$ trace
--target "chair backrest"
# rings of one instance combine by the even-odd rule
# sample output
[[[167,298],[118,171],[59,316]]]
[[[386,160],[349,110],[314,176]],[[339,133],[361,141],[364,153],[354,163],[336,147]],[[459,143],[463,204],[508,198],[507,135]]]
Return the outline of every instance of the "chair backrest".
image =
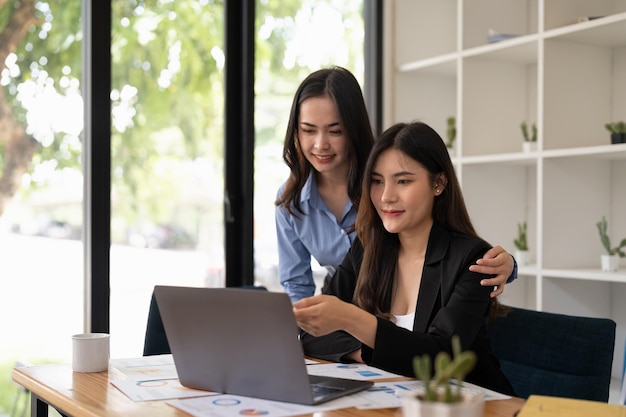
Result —
[[[493,352],[498,359],[501,367],[519,397],[527,398],[531,395],[544,395],[608,402],[614,349],[616,323],[610,319],[573,316],[515,308],[512,308],[508,315],[487,324],[487,328]]]
[[[163,324],[154,294],[153,292],[151,298],[147,323],[144,343],[143,356],[166,354],[172,353],[171,352]]]

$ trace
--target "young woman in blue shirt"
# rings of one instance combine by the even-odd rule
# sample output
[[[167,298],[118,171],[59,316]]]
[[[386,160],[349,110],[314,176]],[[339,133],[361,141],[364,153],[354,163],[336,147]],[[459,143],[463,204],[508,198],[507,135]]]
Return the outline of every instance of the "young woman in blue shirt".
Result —
[[[327,271],[327,278],[331,277],[351,246],[355,237],[354,226],[360,198],[364,166],[374,141],[370,123],[360,86],[352,73],[340,66],[314,71],[298,87],[292,105],[284,145],[283,158],[291,171],[287,181],[278,189],[275,214],[279,261],[279,279],[286,293],[295,301],[313,295],[316,289],[311,267],[311,256]],[[505,283],[517,277],[515,260],[502,247],[496,246],[487,252],[476,264],[471,266],[472,271],[496,276],[482,280],[481,285],[495,287],[492,293],[494,297],[502,292]]]

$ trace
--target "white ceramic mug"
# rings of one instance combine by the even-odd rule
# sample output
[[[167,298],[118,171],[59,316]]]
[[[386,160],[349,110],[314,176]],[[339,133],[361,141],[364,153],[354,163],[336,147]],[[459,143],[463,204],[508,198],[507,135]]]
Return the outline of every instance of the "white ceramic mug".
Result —
[[[72,336],[73,346],[73,353],[72,368],[74,372],[100,372],[108,370],[110,346],[109,348],[110,335],[105,333],[84,333],[82,334],[76,334]]]

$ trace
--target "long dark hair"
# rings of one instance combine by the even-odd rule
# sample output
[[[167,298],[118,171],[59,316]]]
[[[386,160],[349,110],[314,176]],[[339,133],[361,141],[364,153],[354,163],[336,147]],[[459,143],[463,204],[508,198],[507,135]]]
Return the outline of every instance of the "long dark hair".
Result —
[[[283,148],[283,159],[291,171],[282,194],[278,198],[274,204],[285,207],[290,214],[296,215],[292,207],[302,214],[300,199],[301,191],[309,176],[312,168],[310,164],[306,159],[300,147],[297,133],[299,124],[300,106],[305,100],[315,97],[330,97],[334,103],[342,123],[342,127],[349,142],[348,146],[351,159],[347,177],[348,189],[348,195],[354,206],[358,208],[361,195],[361,185],[364,167],[374,140],[371,126],[360,85],[352,73],[344,68],[335,66],[325,69],[317,70],[305,78],[297,89],[292,105]]]
[[[384,311],[384,306],[386,291],[392,285],[399,251],[399,240],[397,235],[387,232],[370,198],[369,192],[372,181],[371,175],[376,161],[383,152],[391,148],[399,150],[422,165],[429,172],[434,185],[437,177],[447,179],[443,192],[435,198],[432,213],[433,221],[438,223],[453,231],[479,238],[472,224],[451,159],[442,138],[429,126],[421,122],[395,124],[389,128],[376,140],[367,162],[365,169],[362,188],[363,192],[355,225],[358,236],[364,247],[364,255],[353,301],[364,310],[381,317],[390,318],[389,313]]]

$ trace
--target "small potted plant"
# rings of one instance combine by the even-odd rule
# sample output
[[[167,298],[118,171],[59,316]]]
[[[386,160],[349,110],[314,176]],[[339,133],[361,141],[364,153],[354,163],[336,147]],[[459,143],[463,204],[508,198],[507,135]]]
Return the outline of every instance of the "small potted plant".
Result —
[[[523,146],[523,150],[526,152],[535,151],[537,148],[537,129],[536,124],[533,123],[529,132],[528,123],[524,121],[520,124],[520,128],[524,139]]]
[[[527,235],[527,222],[517,223],[517,236],[514,240],[514,245],[516,249],[515,259],[520,266],[528,264],[529,260],[529,253]]]
[[[456,120],[454,116],[447,117],[446,138],[446,146],[451,156],[455,156],[455,148],[454,146],[457,132],[456,127]]]
[[[607,254],[601,254],[601,261],[602,271],[609,272],[616,272],[619,267],[619,258],[626,257],[626,253],[623,248],[626,248],[626,238],[622,239],[618,246],[612,247],[607,232],[608,227],[606,218],[603,216],[601,221],[596,224],[599,232],[601,242]]]
[[[468,391],[463,391],[463,382],[466,376],[475,366],[477,359],[476,353],[469,351],[461,351],[461,345],[459,335],[454,335],[451,340],[453,357],[444,351],[438,353],[434,362],[434,375],[432,374],[431,359],[429,355],[414,357],[413,366],[416,377],[423,382],[423,390],[402,395],[402,408],[404,417],[478,417],[483,415],[484,407],[484,392],[478,392],[474,390]]]
[[[613,144],[626,143],[626,123],[623,121],[618,121],[620,122],[608,123],[605,124],[605,128],[611,133],[611,143]]]

